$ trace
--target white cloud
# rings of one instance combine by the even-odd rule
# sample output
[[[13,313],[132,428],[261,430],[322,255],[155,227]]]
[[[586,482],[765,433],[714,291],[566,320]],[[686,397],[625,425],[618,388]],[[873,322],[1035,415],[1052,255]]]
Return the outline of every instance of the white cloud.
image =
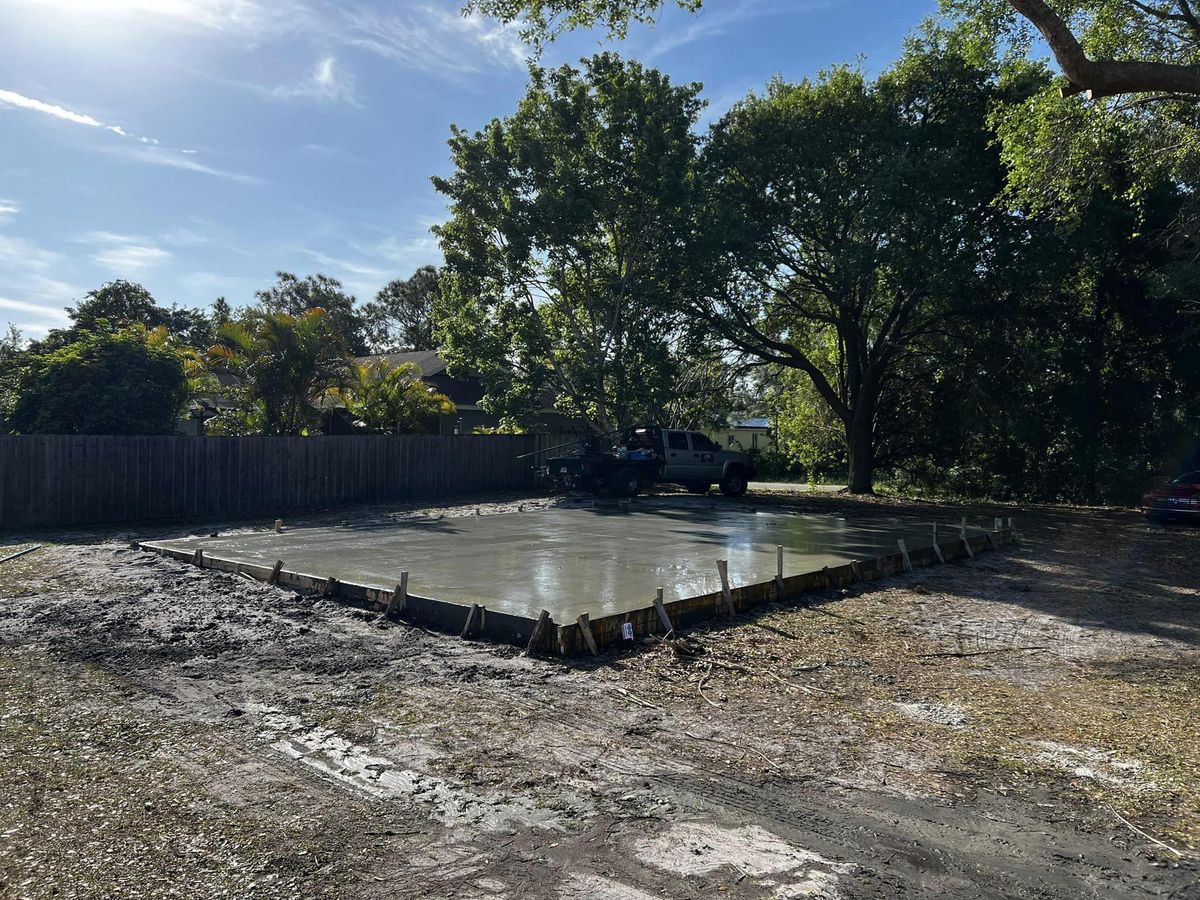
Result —
[[[43,305],[4,297],[0,297],[0,309],[22,312],[33,313],[41,317],[58,321],[67,321],[68,317],[64,308],[50,308]]]
[[[117,148],[106,148],[105,153],[141,162],[209,175],[245,184],[262,184],[263,179],[250,175],[206,165],[189,156],[185,157],[159,146],[124,146]]]
[[[161,235],[161,241],[166,244],[177,247],[190,247],[203,245],[211,242],[211,238],[188,226],[178,226],[168,230]]]
[[[95,250],[91,258],[94,262],[121,277],[137,277],[171,259],[173,255],[145,237],[121,234],[105,231],[96,231],[79,238],[79,242],[93,246]]]
[[[63,308],[83,292],[56,277],[67,262],[62,254],[43,248],[34,242],[0,235],[0,272],[4,272],[3,287],[4,295],[0,297],[0,328],[13,321],[26,333],[42,333],[67,319]],[[19,313],[23,319],[18,324],[10,313]]]
[[[102,122],[91,116],[75,112],[58,105],[44,102],[7,90],[0,90],[0,103],[15,107],[42,113],[58,119],[92,127],[106,127]]]
[[[502,25],[479,15],[462,16],[455,8],[441,8],[429,5],[417,5],[407,15],[383,14],[357,7],[340,10],[341,26],[337,36],[345,43],[368,50],[384,58],[408,67],[452,78],[478,73],[494,66],[524,68],[527,49],[518,36],[519,27],[512,25]]]
[[[14,217],[21,211],[21,207],[14,201],[4,199],[0,197],[0,224]]]
[[[743,0],[735,4],[718,6],[714,3],[711,11],[706,4],[698,13],[689,14],[685,24],[659,28],[657,41],[643,54],[646,59],[653,60],[681,47],[720,35],[746,20],[779,13],[797,14],[828,8],[841,0],[766,0]]]
[[[357,107],[362,107],[355,94],[353,76],[343,71],[333,56],[324,56],[318,60],[309,76],[297,84],[279,86],[269,91],[270,96],[279,99],[301,99],[330,104],[343,103]]]
[[[53,251],[46,250],[31,242],[18,238],[0,237],[0,269],[4,270],[17,269],[34,272],[46,272],[61,261],[61,255]]]
[[[360,164],[365,161],[360,157],[355,155],[338,146],[316,142],[310,142],[300,148],[304,153],[318,158],[336,160],[346,163]]]
[[[162,147],[157,139],[141,136],[135,138],[139,146],[124,145],[105,148],[103,152],[147,163],[210,175],[248,184],[261,183],[259,178],[206,165],[190,158],[186,158],[175,151]],[[134,137],[119,126],[107,125],[91,116],[75,112],[60,106],[33,99],[8,90],[0,90],[0,103],[41,113],[70,122],[105,129],[124,138]],[[196,151],[181,151],[190,155]]]
[[[303,36],[331,47],[338,44],[359,47],[408,67],[452,78],[483,71],[490,66],[524,67],[528,50],[519,38],[519,24],[504,25],[477,14],[462,16],[458,0],[419,1],[386,12],[369,9],[357,3],[328,0],[103,0],[16,0],[27,6],[52,8],[78,21],[93,18],[133,20],[140,25],[157,23],[197,32],[221,32],[264,43],[282,38]]]
[[[386,271],[368,263],[331,257],[324,253],[306,248],[300,248],[299,252],[311,258],[320,265],[341,273],[349,273],[353,275],[380,278],[388,275]]]

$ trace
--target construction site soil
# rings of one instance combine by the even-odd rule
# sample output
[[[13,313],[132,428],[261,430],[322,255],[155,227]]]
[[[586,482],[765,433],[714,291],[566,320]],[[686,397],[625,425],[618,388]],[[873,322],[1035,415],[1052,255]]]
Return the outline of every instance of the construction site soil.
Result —
[[[638,900],[649,898],[1200,897],[1200,739],[1200,529],[1151,528],[1127,511],[954,505],[783,492],[747,497],[730,508],[842,515],[852,522],[1014,517],[1023,542],[967,563],[940,566],[778,605],[584,661],[528,659],[515,649],[435,634],[347,606],[131,549],[131,541],[180,537],[179,526],[8,537],[5,547],[44,546],[0,568],[0,897],[165,897],[536,898]],[[288,525],[351,525],[515,511],[560,505],[548,498],[510,497],[431,508],[345,510]],[[657,507],[709,509],[714,499],[673,495],[640,502]]]

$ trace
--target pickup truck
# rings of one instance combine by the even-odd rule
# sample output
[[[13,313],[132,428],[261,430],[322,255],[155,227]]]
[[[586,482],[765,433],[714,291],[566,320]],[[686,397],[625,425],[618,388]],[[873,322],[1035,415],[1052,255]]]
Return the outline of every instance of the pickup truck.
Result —
[[[658,483],[679,484],[692,493],[703,494],[715,483],[726,496],[742,496],[756,473],[751,457],[744,453],[723,450],[703,433],[668,429],[657,426],[635,426],[620,432],[613,446],[602,437],[581,441],[574,453],[549,458],[539,472],[543,479],[557,487],[610,493],[619,496],[634,496],[644,487]]]

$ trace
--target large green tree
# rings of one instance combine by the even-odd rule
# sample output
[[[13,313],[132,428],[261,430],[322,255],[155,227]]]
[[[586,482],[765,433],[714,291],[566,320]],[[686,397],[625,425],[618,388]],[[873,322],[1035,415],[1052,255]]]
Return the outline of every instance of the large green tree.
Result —
[[[233,376],[236,382],[231,392],[236,407],[216,427],[227,432],[291,436],[306,433],[318,423],[323,405],[331,392],[345,384],[351,374],[351,360],[340,336],[322,309],[313,308],[294,316],[280,312],[256,312],[239,321],[226,323],[218,329],[217,341],[207,354],[212,371]]]
[[[485,405],[516,426],[530,420],[552,390],[562,410],[604,432],[624,426],[665,406],[675,383],[681,355],[687,356],[675,307],[685,274],[695,139],[692,129],[701,106],[698,85],[673,85],[664,74],[604,53],[584,62],[582,69],[536,70],[516,113],[473,134],[456,129],[450,142],[456,173],[433,183],[450,201],[451,220],[435,229],[445,257],[437,309],[441,342],[452,367],[480,374],[487,389]]]
[[[702,278],[690,295],[690,309],[733,347],[762,361],[803,372],[844,429],[851,491],[870,492],[880,450],[890,439],[887,415],[902,400],[900,376],[930,357],[937,339],[975,298],[987,261],[1017,236],[1013,219],[993,203],[1004,177],[986,125],[987,112],[1001,89],[991,68],[976,64],[952,36],[935,33],[911,44],[905,57],[873,83],[851,68],[839,68],[795,85],[775,80],[763,96],[752,96],[734,107],[714,128],[701,160],[699,180],[707,192],[697,231],[695,272]]]
[[[76,340],[49,351],[30,353],[24,363],[15,392],[17,397],[8,420],[12,431],[24,434],[168,434],[174,432],[189,394],[182,358],[170,344],[164,329],[149,333],[144,327],[136,325],[118,329],[103,326],[80,332]]]
[[[434,301],[438,293],[439,275],[436,267],[428,265],[420,267],[409,279],[395,279],[378,291],[374,301],[363,308],[367,338],[373,352],[382,353],[435,349],[433,318]]]

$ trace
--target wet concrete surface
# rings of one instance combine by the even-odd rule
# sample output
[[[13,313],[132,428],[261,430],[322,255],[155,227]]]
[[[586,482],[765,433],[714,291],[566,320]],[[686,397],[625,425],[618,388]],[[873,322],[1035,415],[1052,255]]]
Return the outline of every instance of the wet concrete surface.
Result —
[[[510,514],[407,521],[395,524],[316,528],[163,541],[163,546],[190,551],[202,546],[207,555],[241,562],[268,565],[282,559],[287,570],[385,588],[395,586],[404,570],[410,571],[409,591],[415,595],[466,604],[479,603],[490,609],[533,618],[544,608],[559,622],[569,622],[585,611],[594,618],[650,605],[660,585],[668,602],[720,590],[716,561],[727,558],[732,586],[772,580],[776,573],[776,547],[783,544],[785,576],[897,552],[897,540],[903,538],[910,550],[932,545],[932,523],[860,521],[833,516],[784,514],[725,508],[656,508],[634,507],[562,508]],[[947,545],[958,536],[958,528],[942,522],[941,542]]]

